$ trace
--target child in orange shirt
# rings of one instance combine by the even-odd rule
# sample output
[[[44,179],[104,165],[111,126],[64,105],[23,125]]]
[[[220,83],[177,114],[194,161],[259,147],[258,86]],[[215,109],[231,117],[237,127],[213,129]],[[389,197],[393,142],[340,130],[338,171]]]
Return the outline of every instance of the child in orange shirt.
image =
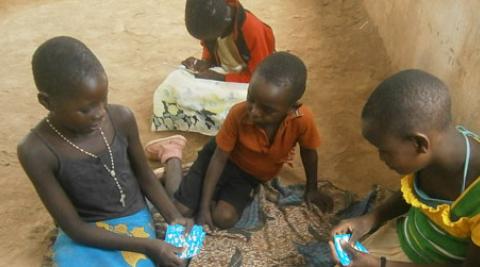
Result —
[[[267,182],[277,175],[283,165],[288,159],[290,150],[299,142],[301,157],[305,170],[307,181],[305,196],[306,203],[314,203],[323,209],[328,210],[332,209],[332,199],[317,192],[317,149],[320,144],[320,138],[311,111],[304,105],[297,103],[305,91],[307,71],[304,63],[297,57],[285,52],[279,52],[268,56],[258,67],[254,74],[248,90],[247,101],[235,105],[230,111],[217,136],[208,143],[199,154],[188,174],[182,180],[180,164],[181,150],[185,142],[174,137],[161,148],[158,156],[167,164],[166,175],[167,192],[174,193],[174,203],[184,216],[196,216],[198,223],[225,228],[231,227],[238,221],[243,210],[252,200],[254,189],[261,183]]]

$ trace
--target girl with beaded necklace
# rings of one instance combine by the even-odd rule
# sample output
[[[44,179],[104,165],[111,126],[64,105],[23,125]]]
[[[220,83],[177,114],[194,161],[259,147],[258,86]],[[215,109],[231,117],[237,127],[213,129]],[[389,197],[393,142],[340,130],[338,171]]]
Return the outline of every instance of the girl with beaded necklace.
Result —
[[[182,250],[155,238],[151,215],[146,207],[145,197],[149,199],[169,223],[179,223],[190,229],[192,221],[183,217],[177,210],[147,164],[139,138],[137,126],[133,113],[127,107],[107,104],[108,82],[104,69],[93,53],[81,41],[68,37],[56,37],[45,42],[35,52],[32,62],[34,80],[39,91],[38,100],[49,112],[47,117],[39,122],[18,145],[18,156],[22,166],[33,184],[41,200],[60,228],[59,234],[54,245],[54,261],[59,266],[157,266],[180,266],[184,263],[175,255]]]

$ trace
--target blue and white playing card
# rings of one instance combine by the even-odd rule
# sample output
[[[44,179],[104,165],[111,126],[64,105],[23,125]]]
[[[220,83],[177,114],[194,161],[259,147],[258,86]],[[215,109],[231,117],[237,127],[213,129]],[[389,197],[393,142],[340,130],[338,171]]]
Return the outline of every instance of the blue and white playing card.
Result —
[[[346,251],[344,251],[341,244],[344,243],[348,243],[349,239],[350,241],[351,234],[340,234],[334,236],[334,245],[336,253],[340,262],[343,266],[347,266],[349,265],[351,260],[350,259]],[[361,243],[357,241],[354,246],[355,249],[359,251],[364,253],[368,253],[368,251]]]
[[[185,228],[181,225],[177,224],[175,225],[168,225],[166,231],[165,238],[165,242],[166,242],[176,247],[184,247],[185,249],[179,256],[180,258],[185,259],[191,258],[196,255],[199,254],[202,248],[205,237],[205,233],[202,226],[198,225],[194,225],[190,233],[186,237],[184,233]]]

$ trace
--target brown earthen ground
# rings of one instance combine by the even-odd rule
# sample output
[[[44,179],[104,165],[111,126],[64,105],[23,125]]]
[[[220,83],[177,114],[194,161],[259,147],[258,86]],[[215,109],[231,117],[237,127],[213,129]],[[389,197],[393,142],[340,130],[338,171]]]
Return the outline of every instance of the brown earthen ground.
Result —
[[[189,36],[183,25],[183,0],[108,0],[104,1],[2,0],[0,4],[0,121],[0,166],[0,266],[39,266],[49,240],[45,238],[54,225],[16,159],[16,144],[47,112],[38,104],[30,68],[30,59],[35,48],[48,38],[59,35],[71,35],[85,42],[97,55],[107,71],[110,83],[110,102],[129,106],[136,114],[143,142],[167,133],[150,133],[151,100],[153,91],[171,69],[162,63],[175,64],[190,55],[200,56],[199,43]],[[303,58],[309,69],[308,89],[303,101],[313,109],[323,140],[323,145],[320,150],[320,177],[333,181],[338,186],[364,195],[375,182],[396,188],[398,177],[380,163],[374,150],[361,138],[359,126],[359,112],[369,92],[389,71],[390,65],[381,40],[360,1],[314,0],[291,1],[287,0],[245,0],[242,4],[271,25],[276,35],[278,50],[288,50]],[[208,138],[197,134],[185,134],[190,139],[186,158],[187,162],[195,159],[195,152]],[[283,176],[288,177],[290,182],[303,181],[303,170],[297,157],[295,168],[285,170]]]

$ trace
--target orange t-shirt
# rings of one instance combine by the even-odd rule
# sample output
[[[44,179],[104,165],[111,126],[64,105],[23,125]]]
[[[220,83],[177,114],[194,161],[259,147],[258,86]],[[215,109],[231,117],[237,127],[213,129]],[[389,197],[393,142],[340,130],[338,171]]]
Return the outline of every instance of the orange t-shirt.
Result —
[[[250,54],[250,58],[247,63],[246,69],[239,73],[229,73],[225,75],[225,81],[230,82],[249,83],[252,75],[257,65],[266,57],[275,51],[275,41],[272,29],[250,12],[245,10],[245,19],[242,25],[237,25],[234,30],[237,31],[241,31],[245,42]],[[203,47],[202,60],[212,60],[212,55],[203,41],[201,43]],[[238,2],[237,0],[232,2]],[[239,29],[236,28],[239,26]]]
[[[230,152],[230,160],[246,172],[254,176],[262,182],[266,182],[278,174],[283,164],[288,159],[288,155],[291,150],[298,142],[302,148],[315,149],[320,146],[320,137],[314,121],[312,112],[306,106],[302,105],[294,112],[290,113],[280,125],[275,135],[273,143],[269,145],[269,140],[265,131],[249,121],[247,111],[247,102],[242,102],[233,106],[227,116],[216,137],[217,146],[224,151]]]

